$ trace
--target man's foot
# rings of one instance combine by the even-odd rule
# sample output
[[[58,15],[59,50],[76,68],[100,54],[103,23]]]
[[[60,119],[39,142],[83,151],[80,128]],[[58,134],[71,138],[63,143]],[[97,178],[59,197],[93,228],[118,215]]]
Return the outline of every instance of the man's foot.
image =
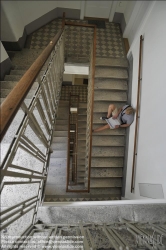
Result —
[[[105,120],[109,118],[106,117],[100,117],[100,120]]]

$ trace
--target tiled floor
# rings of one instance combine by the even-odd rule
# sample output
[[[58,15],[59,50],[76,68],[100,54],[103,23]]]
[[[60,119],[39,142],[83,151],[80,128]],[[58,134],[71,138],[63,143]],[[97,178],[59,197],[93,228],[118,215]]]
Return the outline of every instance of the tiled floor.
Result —
[[[97,40],[96,57],[116,57],[125,58],[125,52],[124,45],[120,28],[120,24],[105,22],[105,28],[97,28]],[[66,26],[66,53],[69,55],[73,54],[78,55],[84,57],[89,57],[89,49],[92,42],[92,29],[84,27]],[[44,49],[45,47],[59,30],[61,29],[62,19],[56,19],[51,22],[36,31],[31,35],[30,44],[30,49]],[[88,23],[88,20],[66,20],[68,21],[77,22]]]

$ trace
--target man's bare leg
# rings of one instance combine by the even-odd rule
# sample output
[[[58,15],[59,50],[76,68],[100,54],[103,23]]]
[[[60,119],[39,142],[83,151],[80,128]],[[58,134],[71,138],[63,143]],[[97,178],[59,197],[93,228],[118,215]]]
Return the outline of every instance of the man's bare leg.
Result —
[[[103,126],[102,126],[92,131],[93,132],[97,132],[108,129],[110,128],[108,124]]]
[[[108,108],[107,117],[108,118],[110,118],[112,113],[115,109],[116,108],[114,104],[110,104]]]

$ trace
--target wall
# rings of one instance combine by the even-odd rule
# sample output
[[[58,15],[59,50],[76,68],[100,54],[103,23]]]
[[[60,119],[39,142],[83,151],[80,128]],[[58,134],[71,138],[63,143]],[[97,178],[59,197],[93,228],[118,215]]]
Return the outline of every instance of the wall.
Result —
[[[136,3],[136,1],[125,1],[127,2],[124,11],[123,9],[124,15],[124,16],[126,24],[127,25],[131,16],[133,10]]]
[[[1,43],[0,53],[1,51],[0,56],[0,62],[2,62],[8,58],[8,54],[7,54],[5,49],[4,48],[3,44]]]
[[[51,11],[57,7],[73,9],[80,9],[81,3],[81,1],[16,1],[19,2],[19,9],[21,14],[23,18],[24,26],[25,26],[33,21],[38,18],[44,15],[48,12]]]
[[[139,51],[139,38],[141,34],[144,35],[143,50],[143,61],[141,93],[140,108],[140,114],[139,131],[136,170],[135,191],[132,195],[130,191],[131,179],[131,174],[133,155],[134,139],[135,123],[130,127],[128,159],[127,166],[127,176],[126,183],[125,198],[130,199],[147,199],[147,198],[140,196],[138,183],[162,184],[165,200],[166,198],[166,152],[165,154],[166,144],[165,128],[166,120],[165,112],[166,96],[165,97],[166,89],[166,76],[165,72],[166,58],[166,33],[164,32],[166,20],[166,2],[162,1],[154,1],[149,7],[143,20],[142,25],[137,31],[128,53],[128,57],[132,52],[133,56],[133,68],[132,91],[132,100],[131,100],[133,107],[136,107],[138,73]]]
[[[23,35],[24,27],[23,19],[22,18],[19,10],[17,1],[2,1],[1,22],[1,40],[4,41],[18,41],[21,36]]]

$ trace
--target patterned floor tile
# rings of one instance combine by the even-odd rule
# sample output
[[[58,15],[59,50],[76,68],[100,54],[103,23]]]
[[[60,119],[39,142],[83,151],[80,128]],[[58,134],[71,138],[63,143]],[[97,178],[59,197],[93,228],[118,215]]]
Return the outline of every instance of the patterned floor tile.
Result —
[[[97,41],[96,56],[101,57],[117,57],[121,58],[125,57],[125,51],[121,32],[120,25],[116,23],[105,22],[105,28],[97,28]],[[65,56],[69,57],[70,56],[86,57],[89,58],[90,47],[91,47],[93,36],[92,32],[92,28],[83,27],[69,26],[65,26],[65,38],[66,42],[65,51]],[[56,19],[34,32],[31,37],[30,48],[33,49],[44,49],[57,32],[61,29],[62,19]],[[68,20],[66,21],[75,22],[88,23],[88,20]]]

